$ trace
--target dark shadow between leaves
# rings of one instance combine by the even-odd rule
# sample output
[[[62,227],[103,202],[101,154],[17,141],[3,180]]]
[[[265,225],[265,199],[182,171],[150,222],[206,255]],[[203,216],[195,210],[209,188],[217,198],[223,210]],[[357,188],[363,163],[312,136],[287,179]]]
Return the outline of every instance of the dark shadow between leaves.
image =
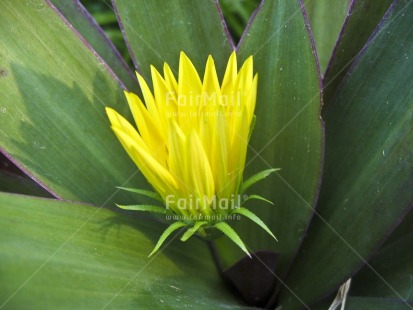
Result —
[[[252,253],[252,259],[247,256],[244,257],[232,266],[223,271],[223,276],[227,281],[249,305],[257,307],[264,307],[270,298],[275,288],[277,282],[277,278],[275,275],[276,265],[279,255],[279,253],[267,250]]]
[[[55,198],[51,194],[32,180],[26,176],[19,173],[19,174],[14,173],[7,170],[0,169],[0,191],[5,192],[32,196],[50,198]]]

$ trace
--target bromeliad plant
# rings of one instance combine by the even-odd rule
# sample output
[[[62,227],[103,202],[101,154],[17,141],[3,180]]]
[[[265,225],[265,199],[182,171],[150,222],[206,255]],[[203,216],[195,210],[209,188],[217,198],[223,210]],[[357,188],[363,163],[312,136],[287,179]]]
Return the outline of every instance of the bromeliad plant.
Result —
[[[413,162],[412,158],[413,72],[413,2],[406,0],[354,0],[332,7],[329,1],[263,1],[257,8],[236,48],[231,41],[217,1],[163,0],[113,0],[113,5],[138,75],[138,79],[79,1],[32,0],[28,1],[0,1],[0,148],[5,157],[0,174],[0,308],[147,308],[152,307],[243,308],[244,304],[281,309],[333,309],[345,299],[347,309],[374,309],[385,306],[401,309],[411,309],[412,240]],[[239,209],[241,203],[233,202],[231,210],[211,209],[210,198],[242,195],[248,186],[258,197],[266,197],[274,206],[259,199]],[[230,106],[212,105],[211,91],[218,97],[241,89],[241,104],[229,114]],[[120,211],[115,202],[134,210],[155,210],[181,216],[175,224],[145,213]],[[187,106],[178,100],[179,93],[191,97],[204,93],[208,104]],[[239,220],[208,221],[207,214],[228,215],[235,211],[245,216]],[[168,193],[185,201],[183,209],[167,198]],[[190,203],[206,196],[198,210],[191,209]],[[241,298],[222,286],[222,276]],[[186,240],[197,231],[199,236],[184,243],[175,241],[176,236]],[[173,228],[186,226],[186,232],[177,231],[166,238]],[[243,182],[243,177],[264,170],[261,174]],[[222,230],[224,235],[206,236],[213,230]],[[163,248],[148,259],[151,249],[157,250],[164,240]],[[207,112],[223,112],[206,119]],[[267,176],[260,186],[251,183]],[[123,147],[110,130],[110,122]],[[193,118],[178,114],[196,112]],[[332,302],[340,286],[339,298]],[[259,73],[259,84],[252,74]],[[160,201],[155,209],[153,197]],[[238,73],[236,65],[244,64]]]

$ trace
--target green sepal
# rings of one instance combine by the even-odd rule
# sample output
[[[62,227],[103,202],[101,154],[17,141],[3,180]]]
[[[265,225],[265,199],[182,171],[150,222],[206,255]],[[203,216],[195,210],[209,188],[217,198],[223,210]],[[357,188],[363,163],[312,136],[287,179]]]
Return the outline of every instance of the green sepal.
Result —
[[[161,197],[158,193],[151,191],[140,189],[130,188],[120,187],[116,187],[119,189],[124,190],[130,192],[136,193],[140,195],[148,197],[158,201],[164,203],[163,199]]]
[[[208,223],[209,222],[203,221],[199,221],[195,223],[194,226],[186,231],[181,238],[181,241],[186,241],[199,230],[200,227],[204,225]]]
[[[237,208],[233,210],[232,214],[236,213],[244,216],[248,218],[255,223],[265,230],[265,231],[277,241],[278,241],[277,238],[276,238],[268,227],[259,217],[249,210],[245,208]]]
[[[166,209],[163,207],[156,206],[150,205],[119,205],[117,204],[118,207],[125,210],[137,211],[150,212],[157,213],[166,214]]]
[[[212,227],[214,227],[221,231],[223,233],[237,245],[251,258],[251,256],[244,243],[239,236],[231,226],[224,222],[219,222]]]
[[[267,199],[261,196],[253,194],[254,195],[248,195],[248,197],[243,201],[241,205],[244,205],[247,201],[255,199],[258,200],[264,201],[271,204],[272,205],[274,205],[274,203]]]
[[[176,230],[186,225],[184,222],[175,222],[171,224],[171,225],[167,227],[160,237],[154,248],[148,257],[152,256],[161,246],[168,237]]]
[[[272,173],[281,169],[279,168],[272,168],[274,169],[270,169],[262,171],[254,175],[249,178],[242,184],[240,192],[242,194],[251,186],[261,180],[265,178]]]

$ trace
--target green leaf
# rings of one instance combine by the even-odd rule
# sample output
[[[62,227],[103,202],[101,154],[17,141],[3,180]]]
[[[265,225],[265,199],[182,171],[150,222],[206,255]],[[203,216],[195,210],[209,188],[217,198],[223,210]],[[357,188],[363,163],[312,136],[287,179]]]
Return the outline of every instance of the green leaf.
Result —
[[[258,200],[264,201],[270,204],[274,205],[273,203],[265,198],[258,195],[248,195],[246,199],[244,201],[243,199],[242,205],[244,205],[247,201],[255,199]]]
[[[159,194],[155,192],[147,190],[131,188],[120,187],[116,187],[119,188],[119,189],[131,192],[151,198],[160,202],[164,203],[164,202]]]
[[[150,253],[148,257],[152,256],[155,252],[157,252],[162,245],[165,241],[173,232],[182,227],[186,225],[184,222],[175,222],[171,224],[171,225],[167,227],[160,237],[151,253]]]
[[[412,277],[413,271],[413,232],[392,243],[381,249],[357,275],[353,279],[350,294],[354,296],[385,298],[391,298],[408,301],[413,305]]]
[[[391,298],[377,297],[376,298],[370,297],[347,296],[347,299],[345,305],[345,310],[403,310],[412,310],[412,305],[407,305],[403,300]],[[323,310],[330,309],[332,299],[330,300],[326,300],[316,305],[311,307],[312,310]],[[336,310],[341,310],[341,305],[335,309]]]
[[[116,194],[115,186],[126,186],[144,188],[148,186],[112,132],[104,110],[104,106],[111,106],[124,115],[130,114],[121,86],[113,74],[97,56],[56,12],[47,2],[41,2],[37,7],[34,1],[13,3],[6,1],[0,1],[0,36],[5,44],[0,44],[0,91],[2,95],[0,113],[0,148],[12,157],[36,180],[58,196],[68,200],[89,202],[99,205],[108,203]],[[122,191],[116,200],[123,203],[133,202],[132,195]]]
[[[240,238],[239,236],[233,228],[226,223],[224,222],[218,222],[220,223],[216,223],[213,227],[215,227],[223,233],[250,257],[252,257],[251,256],[244,243]]]
[[[317,65],[309,34],[299,1],[263,1],[239,45],[240,63],[252,54],[254,58],[254,70],[259,76],[257,96],[255,129],[251,136],[245,175],[251,175],[261,170],[276,167],[282,170],[275,175],[261,183],[255,193],[267,198],[275,204],[277,208],[261,207],[259,202],[250,209],[260,218],[264,219],[269,228],[277,236],[279,243],[274,242],[273,238],[250,221],[242,219],[234,224],[234,228],[242,235],[245,243],[255,251],[265,249],[281,253],[277,266],[277,273],[281,278],[289,267],[297,251],[312,215],[320,181],[322,158],[322,123],[319,116],[321,102],[320,91],[320,82]],[[224,241],[218,247],[226,265],[231,264],[238,260],[242,254]]]
[[[0,193],[0,308],[5,309],[23,309],[29,307],[33,309],[109,309],[165,308],[176,309],[189,308],[196,304],[199,309],[224,308],[241,308],[236,300],[223,284],[210,257],[208,248],[203,241],[197,238],[184,243],[176,239],[169,247],[150,258],[146,257],[163,229],[153,222],[141,220],[105,209],[86,205]]]
[[[306,11],[309,19],[318,55],[321,72],[324,72],[327,66],[346,17],[350,2],[349,0],[344,0],[336,1],[332,4],[331,0],[310,0],[304,2]]]
[[[175,72],[178,68],[179,54],[182,50],[187,54],[198,70],[202,73],[209,53],[213,56],[217,70],[222,78],[231,50],[231,44],[227,36],[215,1],[170,0],[166,1],[162,0],[114,0],[114,7],[117,11],[118,17],[129,45],[131,54],[135,64],[147,82],[151,81],[150,64],[159,70],[163,68],[164,61],[168,63]]]
[[[376,298],[360,297],[356,297],[350,296],[347,301],[345,310],[358,310],[362,309],[365,310],[412,310],[412,304],[408,305],[401,300],[384,298]]]
[[[346,75],[357,55],[362,49],[373,32],[394,0],[356,0],[351,3],[350,9],[345,21],[345,26],[340,34],[331,59],[325,74],[324,81],[324,105],[326,106],[332,103],[332,99],[343,79]]]
[[[384,244],[383,246],[385,246],[393,242],[398,240],[408,234],[411,233],[413,225],[413,207],[406,216],[402,219],[401,223],[398,224],[396,228],[387,239]]]
[[[70,23],[84,38],[103,59],[110,67],[129,90],[135,92],[139,91],[138,84],[135,75],[125,62],[113,44],[108,38],[100,26],[95,21],[89,13],[78,0],[66,1],[68,0],[50,0],[59,11]]]
[[[270,175],[272,173],[281,170],[279,169],[275,169],[271,168],[273,169],[268,169],[260,172],[254,175],[249,178],[242,184],[240,192],[243,193],[250,187],[256,183],[264,179]]]
[[[369,46],[360,57],[326,112],[326,136],[325,169],[317,213],[310,227],[308,234],[286,281],[286,285],[294,288],[294,292],[305,303],[310,304],[343,282],[369,258],[407,212],[413,201],[413,180],[412,176],[413,166],[412,156],[413,134],[413,56],[412,26],[413,14],[413,2],[401,0],[397,5]],[[292,309],[302,304],[285,289],[278,299],[285,309]]]
[[[163,207],[156,206],[150,205],[116,205],[120,208],[126,210],[136,211],[151,212],[163,214],[166,214],[166,209]]]
[[[186,241],[200,229],[203,225],[207,224],[207,222],[205,221],[198,221],[200,222],[196,222],[194,226],[186,231],[181,238],[181,241]]]
[[[252,212],[249,210],[245,208],[235,208],[232,213],[240,214],[248,218],[252,221],[258,225],[262,228],[270,235],[276,240],[278,241],[277,239],[270,230],[264,222],[257,216]]]

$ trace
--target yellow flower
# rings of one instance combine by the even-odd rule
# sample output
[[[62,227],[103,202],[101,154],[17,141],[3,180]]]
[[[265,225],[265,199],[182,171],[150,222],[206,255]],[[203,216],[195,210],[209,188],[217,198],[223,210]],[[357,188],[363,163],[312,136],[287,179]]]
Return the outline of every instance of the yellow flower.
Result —
[[[181,239],[186,240],[197,231],[203,233],[203,228],[214,227],[228,236],[247,253],[245,246],[234,231],[225,221],[225,217],[235,212],[248,217],[272,234],[261,220],[248,210],[240,207],[243,202],[240,195],[243,191],[242,182],[249,137],[252,129],[256,101],[258,74],[253,75],[253,57],[249,57],[238,72],[235,51],[231,54],[221,85],[219,81],[212,56],[208,56],[204,75],[202,80],[188,57],[181,51],[177,80],[169,66],[165,62],[162,75],[151,65],[153,93],[141,75],[137,74],[145,105],[136,94],[124,91],[138,130],[133,127],[128,121],[111,108],[106,109],[113,131],[131,158],[154,189],[157,194],[142,190],[127,189],[137,193],[155,198],[159,195],[166,208],[142,205],[134,206],[119,206],[125,209],[166,213],[180,216],[179,220],[170,226],[158,243],[155,251],[172,231],[184,226],[191,227]],[[275,169],[271,169],[257,176],[259,181]]]

